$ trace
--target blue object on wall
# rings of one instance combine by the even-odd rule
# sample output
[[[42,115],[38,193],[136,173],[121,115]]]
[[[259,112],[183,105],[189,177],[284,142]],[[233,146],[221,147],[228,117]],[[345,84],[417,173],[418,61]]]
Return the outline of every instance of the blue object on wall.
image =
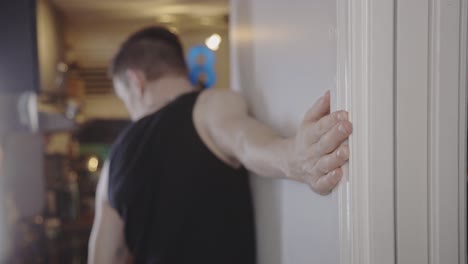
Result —
[[[189,49],[187,60],[189,71],[189,76],[191,83],[195,86],[200,85],[200,77],[204,75],[206,79],[204,81],[203,86],[207,89],[213,87],[216,81],[216,76],[214,68],[215,64],[215,56],[214,52],[203,45],[197,45]],[[199,61],[201,57],[202,62]]]

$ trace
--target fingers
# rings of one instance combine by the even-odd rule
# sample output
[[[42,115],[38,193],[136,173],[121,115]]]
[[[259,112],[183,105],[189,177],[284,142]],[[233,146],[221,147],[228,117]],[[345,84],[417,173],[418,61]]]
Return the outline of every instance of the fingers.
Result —
[[[327,91],[324,96],[317,101],[314,105],[306,114],[304,120],[304,122],[315,122],[319,121],[322,117],[329,114],[330,110],[330,93],[331,92]]]
[[[343,172],[341,168],[338,168],[321,177],[313,184],[311,186],[314,191],[321,195],[326,195],[330,193],[336,186],[340,181],[343,175]]]
[[[325,195],[330,193],[340,181],[342,177],[343,173],[342,169],[338,168],[324,176],[320,178],[317,182],[318,193],[322,195]]]
[[[320,140],[320,138],[335,126],[338,122],[343,121],[347,121],[348,119],[348,113],[345,111],[337,111],[322,118],[317,122],[313,124],[309,127],[309,143],[315,143]]]
[[[349,157],[349,145],[347,144],[342,144],[341,146],[332,153],[324,156],[318,160],[318,161],[314,167],[312,173],[320,175],[325,175],[342,166],[348,161]]]
[[[308,183],[313,190],[318,193],[324,195],[330,193],[342,178],[343,172],[341,168],[349,159],[349,148],[348,144],[344,144],[353,131],[352,125],[348,120],[348,113],[345,111],[340,111],[330,114],[330,94],[328,91],[308,112],[305,116],[303,124],[296,138],[295,145],[299,155],[298,169],[299,173],[299,178]]]
[[[317,156],[320,157],[324,155],[332,152],[342,144],[351,134],[353,129],[352,124],[348,121],[339,121],[334,127],[321,137],[319,141],[314,144],[314,150]]]

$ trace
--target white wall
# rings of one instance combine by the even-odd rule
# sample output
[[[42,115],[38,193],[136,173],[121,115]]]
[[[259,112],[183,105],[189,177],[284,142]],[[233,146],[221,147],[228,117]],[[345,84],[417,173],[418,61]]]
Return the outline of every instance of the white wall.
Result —
[[[278,0],[252,0],[236,1],[232,0],[231,5],[231,76],[233,88],[238,89],[248,98],[251,109],[255,116],[273,127],[284,136],[293,135],[307,109],[327,90],[335,86],[336,64],[336,7],[335,1],[319,0],[288,1]],[[338,213],[338,200],[336,194],[324,197],[312,193],[307,186],[292,182],[280,181],[271,181],[253,177],[253,182],[257,222],[259,264],[310,264],[314,263],[327,264],[339,264]]]

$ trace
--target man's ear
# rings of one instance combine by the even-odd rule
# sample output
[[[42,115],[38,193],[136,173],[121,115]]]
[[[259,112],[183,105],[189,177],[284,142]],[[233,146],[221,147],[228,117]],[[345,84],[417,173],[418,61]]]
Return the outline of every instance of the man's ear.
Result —
[[[139,70],[133,69],[128,69],[126,72],[127,77],[131,86],[135,88],[138,96],[142,97],[144,94],[147,81],[145,76],[143,72]]]

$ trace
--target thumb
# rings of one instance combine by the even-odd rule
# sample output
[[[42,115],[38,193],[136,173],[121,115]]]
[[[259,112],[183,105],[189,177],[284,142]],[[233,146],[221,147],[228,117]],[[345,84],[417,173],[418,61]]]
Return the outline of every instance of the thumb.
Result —
[[[323,96],[309,109],[304,118],[304,122],[316,122],[322,118],[330,113],[330,91],[327,91],[324,96]]]

